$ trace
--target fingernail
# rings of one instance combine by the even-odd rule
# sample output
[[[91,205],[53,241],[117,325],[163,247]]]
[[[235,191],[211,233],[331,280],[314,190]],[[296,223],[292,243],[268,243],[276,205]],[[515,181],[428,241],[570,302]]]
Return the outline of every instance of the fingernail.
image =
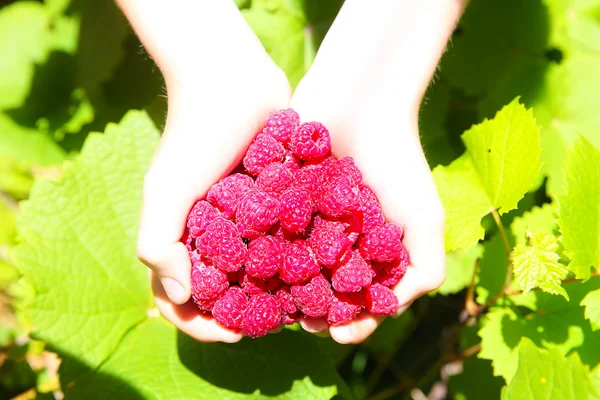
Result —
[[[162,278],[161,282],[169,298],[173,303],[180,304],[185,301],[185,292],[181,284],[172,278]]]
[[[348,327],[337,330],[336,335],[335,335],[337,339],[343,342],[348,342],[352,340],[354,335],[352,328]]]

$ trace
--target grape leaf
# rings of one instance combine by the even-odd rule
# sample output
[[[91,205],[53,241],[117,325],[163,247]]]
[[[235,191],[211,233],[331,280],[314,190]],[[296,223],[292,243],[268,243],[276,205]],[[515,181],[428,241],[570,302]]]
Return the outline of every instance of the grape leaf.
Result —
[[[482,339],[481,344],[480,358],[491,360],[495,375],[503,377],[508,383],[515,374],[518,364],[518,344],[521,337],[527,337],[540,347],[557,349],[564,355],[576,350],[585,365],[595,366],[600,360],[600,354],[597,350],[600,346],[600,330],[593,331],[589,321],[584,318],[584,308],[579,305],[581,301],[589,291],[600,288],[600,278],[595,277],[584,283],[577,282],[564,285],[570,300],[539,291],[534,291],[518,296],[512,296],[508,299],[518,305],[531,307],[531,311],[523,311],[522,307],[517,309],[506,307],[493,307],[483,319],[479,335]]]
[[[465,132],[462,137],[467,149],[466,153],[447,167],[438,166],[433,172],[435,181],[447,214],[445,238],[447,251],[470,247],[483,237],[484,231],[480,223],[482,217],[497,208],[501,214],[516,208],[518,202],[531,186],[540,169],[539,129],[535,124],[531,110],[527,110],[516,100],[500,110],[492,120],[486,120]]]
[[[115,352],[95,371],[80,376],[65,386],[66,398],[104,399],[111,396],[121,399],[167,399],[171,398],[184,399],[208,398],[233,399],[280,398],[325,399],[333,397],[339,391],[343,398],[349,398],[347,391],[324,354],[321,353],[315,339],[304,333],[286,331],[257,340],[246,339],[237,344],[207,343],[198,342],[179,332],[170,324],[162,319],[149,319],[129,331]]]
[[[557,227],[556,209],[554,205],[547,203],[540,207],[534,206],[530,211],[526,212],[520,217],[516,217],[511,224],[511,230],[517,244],[525,244],[527,240],[527,233],[538,232],[544,232],[549,234],[553,234]]]
[[[89,137],[78,160],[65,166],[63,182],[40,180],[33,188],[30,200],[22,203],[18,229],[22,243],[18,244],[12,255],[16,265],[35,290],[36,296],[24,304],[22,310],[34,326],[34,334],[51,343],[60,351],[77,355],[84,363],[94,367],[100,364],[114,349],[125,332],[146,317],[146,311],[152,304],[146,271],[135,255],[136,224],[140,207],[142,178],[158,139],[158,132],[145,115],[138,112],[129,112],[119,125],[110,124],[103,135],[93,135]]]
[[[449,388],[453,395],[452,399],[461,400],[490,399],[495,399],[499,398],[501,389],[504,383],[502,379],[498,377],[494,377],[490,361],[481,359],[474,357],[469,357],[462,362],[462,373],[450,377],[449,384]]]
[[[587,294],[585,298],[582,300],[581,305],[585,307],[585,317],[589,320],[594,330],[600,329],[600,290],[596,290]]]
[[[587,399],[592,391],[588,369],[582,364],[579,356],[575,353],[566,358],[561,352],[555,349],[546,350],[538,348],[532,341],[524,337],[519,344],[519,358],[517,372],[507,388],[503,399],[510,400],[522,400],[551,399],[572,400]]]
[[[591,276],[591,266],[600,267],[600,152],[582,137],[577,141],[569,154],[565,168],[565,193],[557,196],[559,207],[559,217],[558,222],[562,236],[560,240],[565,248],[564,253],[570,258],[569,269],[575,273],[576,277],[586,279]]]
[[[591,52],[600,52],[600,22],[598,19],[598,4],[596,0],[544,0],[544,4],[548,7],[549,14],[552,21],[550,33],[550,42],[568,53],[572,48],[579,49]]]
[[[537,287],[546,292],[553,294],[559,294],[569,300],[568,296],[565,290],[561,285],[563,280],[569,272],[566,267],[558,262],[559,256],[556,252],[558,248],[558,239],[551,234],[544,232],[536,232],[528,236],[529,240],[527,244],[518,244],[514,249],[512,253],[513,270],[514,276],[521,289],[526,292]]]
[[[477,260],[482,258],[484,250],[483,246],[479,244],[466,250],[456,250],[446,254],[446,279],[440,288],[430,294],[438,294],[445,295],[457,293],[469,286],[473,277],[473,273]]]
[[[591,377],[590,375],[592,386],[592,394],[591,399],[596,400],[600,400],[600,365],[599,363],[591,372]]]

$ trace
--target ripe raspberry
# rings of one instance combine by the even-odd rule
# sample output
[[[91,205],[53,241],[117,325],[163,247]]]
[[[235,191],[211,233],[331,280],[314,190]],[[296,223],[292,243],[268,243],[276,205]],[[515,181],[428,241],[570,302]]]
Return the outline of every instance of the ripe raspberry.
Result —
[[[332,273],[332,285],[335,290],[339,292],[359,292],[361,289],[370,285],[372,280],[372,270],[370,265],[363,259],[358,251],[354,251],[351,258],[344,264],[334,269]]]
[[[255,295],[260,293],[273,292],[279,288],[284,284],[282,280],[276,276],[266,279],[264,279],[253,277],[244,271],[240,271],[238,276],[238,280],[243,289],[244,292],[249,295]]]
[[[307,281],[319,273],[320,267],[317,262],[315,254],[313,250],[305,240],[296,240],[289,245],[285,250],[283,267],[280,271],[280,276],[283,281],[288,284],[300,284]]]
[[[367,309],[371,314],[384,316],[393,314],[398,309],[398,300],[392,290],[380,284],[376,283],[366,289],[365,298],[365,305]]]
[[[333,292],[330,284],[325,277],[321,275],[317,275],[308,283],[304,285],[291,286],[291,293],[294,299],[296,305],[306,316],[316,318],[322,317],[326,315],[333,296]]]
[[[301,162],[300,161],[290,150],[286,150],[286,151],[282,164],[287,167],[290,171],[294,172],[298,170],[301,166]]]
[[[191,236],[195,238],[199,237],[203,233],[210,222],[220,215],[219,211],[213,207],[210,203],[204,200],[196,202],[192,209],[188,215],[187,223],[187,227]]]
[[[272,112],[266,122],[264,132],[273,137],[283,144],[287,144],[289,141],[292,135],[298,127],[300,122],[300,119],[297,113],[292,109],[286,109],[275,112]]]
[[[191,286],[192,298],[195,303],[201,310],[211,311],[215,303],[226,291],[229,287],[226,273],[203,261],[199,261],[193,265],[191,272]]]
[[[326,184],[333,181],[338,178],[342,176],[347,176],[351,178],[358,186],[362,186],[363,179],[362,174],[358,168],[355,164],[352,157],[345,157],[330,163],[327,166],[325,174],[325,180]]]
[[[279,211],[279,201],[268,193],[262,192],[256,189],[252,189],[246,193],[240,202],[238,208],[236,215],[236,219],[238,227],[243,237],[248,238],[255,238],[268,230],[278,221]]]
[[[287,167],[280,163],[272,163],[263,169],[256,179],[256,185],[259,190],[270,194],[277,198],[293,183],[293,174]]]
[[[389,287],[397,284],[405,274],[409,261],[408,253],[404,247],[402,247],[400,256],[392,261],[385,263],[375,263],[373,266],[376,276],[373,281]]]
[[[330,325],[335,326],[343,325],[348,323],[357,317],[364,307],[364,295],[361,293],[338,293],[334,292],[334,296],[327,312],[327,320]]]
[[[367,233],[378,227],[383,226],[385,223],[384,215],[380,204],[374,192],[369,187],[362,187],[360,194],[362,216],[362,226],[361,233]]]
[[[224,217],[230,219],[234,217],[237,210],[238,203],[248,190],[254,187],[254,182],[252,178],[246,175],[240,174],[235,174],[226,177],[216,184],[212,186],[207,195],[207,200],[218,209],[222,213]]]
[[[343,254],[352,244],[348,239],[344,231],[343,225],[334,222],[334,223],[324,220],[320,220],[315,226],[310,236],[309,242],[315,253],[318,262],[327,267],[333,267],[340,259]]]
[[[354,213],[360,209],[360,193],[359,188],[349,176],[342,176],[332,181],[322,192],[318,203],[319,211],[328,216],[337,217],[347,215]]]
[[[259,278],[269,278],[275,275],[279,270],[283,264],[283,245],[280,240],[272,236],[261,236],[249,242],[248,251],[245,264],[245,271],[250,275]]]
[[[320,196],[323,180],[323,174],[325,167],[321,164],[313,164],[309,165],[305,165],[294,173],[294,186],[299,187],[304,187],[310,192],[312,200],[316,201]]]
[[[268,233],[269,234],[281,240],[285,248],[292,242],[296,240],[306,240],[309,236],[304,232],[292,232],[282,227],[281,220],[271,228]]]
[[[309,224],[312,216],[313,207],[313,203],[310,192],[306,188],[300,187],[292,187],[283,192],[280,198],[280,212],[279,217],[282,227],[292,232],[297,232],[305,230]]]
[[[282,144],[280,143],[273,137],[265,134],[259,134],[254,141],[249,147],[243,160],[243,164],[248,172],[253,175],[258,175],[265,167],[274,162],[281,162],[285,154],[285,150]]]
[[[294,323],[298,320],[300,315],[296,306],[294,302],[294,299],[290,292],[289,287],[285,286],[276,291],[275,295],[282,313],[282,322],[287,325],[290,325]]]
[[[392,223],[386,223],[385,225],[375,228],[363,237],[360,244],[360,251],[364,258],[367,259],[379,262],[388,262],[392,261],[396,258],[400,257],[403,246],[401,240],[403,232],[401,228]]]
[[[242,290],[242,289],[236,286],[232,286],[227,291],[220,299],[216,301],[212,310],[212,314],[219,323],[225,327],[231,329],[237,329],[241,327],[243,315],[248,303],[247,295]]]
[[[327,155],[331,148],[330,136],[328,131],[320,122],[309,122],[307,123],[301,124],[291,137],[289,145],[290,149],[302,160],[309,160],[321,158]]]
[[[245,243],[242,240],[236,227],[232,222],[221,217],[218,217],[207,226],[206,230],[196,241],[196,245],[201,255],[209,259],[219,268],[227,272],[237,271],[241,268],[246,256],[247,251]]]
[[[244,335],[254,338],[262,336],[277,328],[281,322],[281,312],[275,297],[267,293],[261,293],[251,297],[244,313],[241,326]]]

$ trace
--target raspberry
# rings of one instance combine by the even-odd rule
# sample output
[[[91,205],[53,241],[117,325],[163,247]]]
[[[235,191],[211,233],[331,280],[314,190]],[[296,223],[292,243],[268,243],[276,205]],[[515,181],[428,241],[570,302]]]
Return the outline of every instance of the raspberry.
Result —
[[[365,305],[367,309],[371,314],[384,316],[393,314],[398,309],[398,300],[392,290],[378,283],[375,283],[366,290],[365,297]]]
[[[234,286],[229,288],[227,292],[220,299],[216,301],[212,310],[212,314],[218,322],[226,328],[237,329],[241,327],[243,315],[248,303],[247,295],[238,286]]]
[[[323,174],[325,167],[321,164],[312,164],[310,165],[305,165],[294,173],[294,186],[306,188],[310,193],[313,200],[317,200],[320,196],[323,180]]]
[[[205,232],[196,240],[196,245],[200,253],[211,261],[219,268],[227,272],[237,271],[241,268],[246,256],[247,251],[245,243],[242,240],[234,223],[221,217],[218,217],[208,225]]]
[[[384,225],[374,229],[363,237],[360,244],[360,251],[364,258],[379,262],[388,262],[392,261],[396,258],[400,257],[403,247],[401,240],[403,232],[401,228],[392,223],[387,223]]]
[[[376,276],[373,281],[389,287],[397,284],[405,274],[409,261],[408,253],[404,247],[402,247],[400,256],[392,261],[385,263],[375,263],[373,266]]]
[[[281,313],[276,299],[273,295],[266,293],[261,293],[251,297],[244,312],[241,327],[243,333],[248,336],[254,338],[262,336],[277,328],[281,322]]]
[[[283,242],[284,247],[286,247],[292,242],[296,240],[306,240],[309,236],[304,232],[292,232],[282,227],[281,222],[276,223],[268,233],[273,236],[279,239]]]
[[[244,271],[240,271],[240,275],[238,275],[238,280],[243,289],[243,291],[249,295],[254,295],[267,292],[272,292],[284,285],[283,282],[277,277],[273,277],[266,279],[262,279],[254,277],[248,274]]]
[[[333,267],[339,260],[342,255],[352,244],[347,238],[342,224],[321,220],[316,225],[310,236],[309,242],[315,253],[318,262],[327,267]]]
[[[327,182],[331,182],[338,178],[342,176],[347,176],[351,178],[358,186],[362,185],[363,178],[361,173],[357,166],[356,166],[352,157],[345,157],[330,163],[327,167],[325,177]]]
[[[297,308],[294,302],[293,296],[291,295],[289,287],[285,286],[276,291],[275,295],[282,313],[282,322],[287,325],[290,325],[296,322],[299,318],[299,313]]]
[[[301,124],[291,137],[289,145],[290,149],[302,160],[309,160],[321,158],[327,155],[331,148],[330,136],[328,131],[320,122],[309,122],[307,123]]]
[[[360,194],[362,216],[362,226],[361,233],[367,233],[378,227],[383,226],[385,223],[384,215],[380,204],[374,192],[369,187],[362,187]]]
[[[254,141],[249,147],[243,160],[243,164],[248,172],[253,175],[258,175],[265,167],[274,162],[281,162],[285,154],[285,150],[282,144],[280,143],[273,137],[265,134],[259,134]]]
[[[191,236],[195,238],[199,237],[206,229],[209,223],[221,214],[208,202],[204,200],[196,202],[189,214],[188,213],[187,227]]]
[[[283,245],[280,240],[272,236],[261,236],[249,242],[248,251],[245,264],[245,269],[248,274],[254,277],[261,278],[269,278],[275,275],[279,270],[283,263]]]
[[[207,195],[207,200],[219,210],[221,211],[224,217],[230,219],[234,217],[237,209],[238,203],[248,190],[254,187],[254,182],[252,178],[246,175],[240,174],[235,174],[226,177],[216,184],[212,186]]]
[[[372,270],[369,264],[363,259],[358,251],[354,251],[351,258],[344,264],[336,268],[332,273],[332,285],[335,290],[339,292],[358,292],[363,288],[371,284],[372,278]]]
[[[280,271],[280,276],[283,281],[288,284],[300,284],[307,281],[311,278],[319,273],[320,269],[313,250],[305,240],[296,240],[289,245],[285,250],[283,267]]]
[[[289,150],[286,150],[286,151],[282,164],[287,167],[290,171],[294,172],[298,170],[301,166],[300,160]]]
[[[193,265],[191,272],[191,286],[192,298],[195,303],[201,310],[210,311],[213,307],[215,303],[225,292],[229,286],[226,274],[213,266],[202,261],[199,261]]]
[[[278,198],[292,183],[293,179],[293,175],[291,171],[281,163],[273,163],[263,169],[256,179],[256,184],[257,188]]]
[[[268,193],[262,192],[256,189],[252,189],[246,193],[240,202],[238,208],[236,215],[236,220],[240,231],[243,237],[248,238],[255,238],[268,230],[278,221],[279,211],[279,201]]]
[[[276,112],[272,112],[266,122],[264,132],[273,137],[283,144],[287,144],[289,141],[292,135],[299,126],[300,119],[297,113],[292,109],[285,109]]]
[[[300,187],[292,187],[283,192],[280,198],[280,210],[279,219],[283,228],[292,232],[304,231],[309,224],[312,216],[313,206],[310,193],[306,188]]]
[[[352,214],[360,209],[360,192],[358,187],[350,177],[346,176],[342,176],[333,180],[322,192],[318,203],[319,211],[328,216],[337,217]]]
[[[347,324],[359,315],[363,308],[364,301],[364,297],[362,293],[338,293],[334,292],[334,296],[327,312],[327,318],[329,325],[336,326]]]
[[[306,316],[316,318],[322,317],[326,315],[333,296],[333,292],[330,284],[325,277],[321,275],[317,275],[308,283],[304,285],[291,287],[291,293],[294,299],[296,305]]]

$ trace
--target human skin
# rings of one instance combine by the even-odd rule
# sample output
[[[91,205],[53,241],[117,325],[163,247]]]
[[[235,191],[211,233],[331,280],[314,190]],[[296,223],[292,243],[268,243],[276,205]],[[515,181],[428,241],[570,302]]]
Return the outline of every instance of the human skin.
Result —
[[[411,256],[411,264],[395,291],[400,303],[399,314],[416,298],[438,287],[445,278],[443,235],[444,212],[419,142],[417,121],[419,105],[447,41],[464,6],[464,0],[427,0],[416,2],[389,0],[347,0],[327,35],[310,70],[300,83],[292,99],[286,76],[273,62],[231,1],[145,0],[116,0],[165,78],[168,96],[168,114],[164,133],[144,182],[143,204],[137,247],[137,255],[153,272],[151,276],[157,306],[166,319],[197,340],[233,342],[241,339],[241,333],[221,327],[212,317],[201,315],[190,301],[190,260],[184,245],[180,242],[187,215],[195,200],[204,197],[212,184],[226,175],[238,164],[256,132],[260,130],[270,111],[293,106],[304,121],[318,120],[330,129],[335,156],[352,156],[363,173],[366,182],[377,194],[388,220],[398,223],[405,231],[404,243]],[[329,327],[324,320],[303,320],[302,325],[307,331],[330,334],[339,343],[354,343],[365,340],[381,320],[365,314],[360,319],[345,326]]]

